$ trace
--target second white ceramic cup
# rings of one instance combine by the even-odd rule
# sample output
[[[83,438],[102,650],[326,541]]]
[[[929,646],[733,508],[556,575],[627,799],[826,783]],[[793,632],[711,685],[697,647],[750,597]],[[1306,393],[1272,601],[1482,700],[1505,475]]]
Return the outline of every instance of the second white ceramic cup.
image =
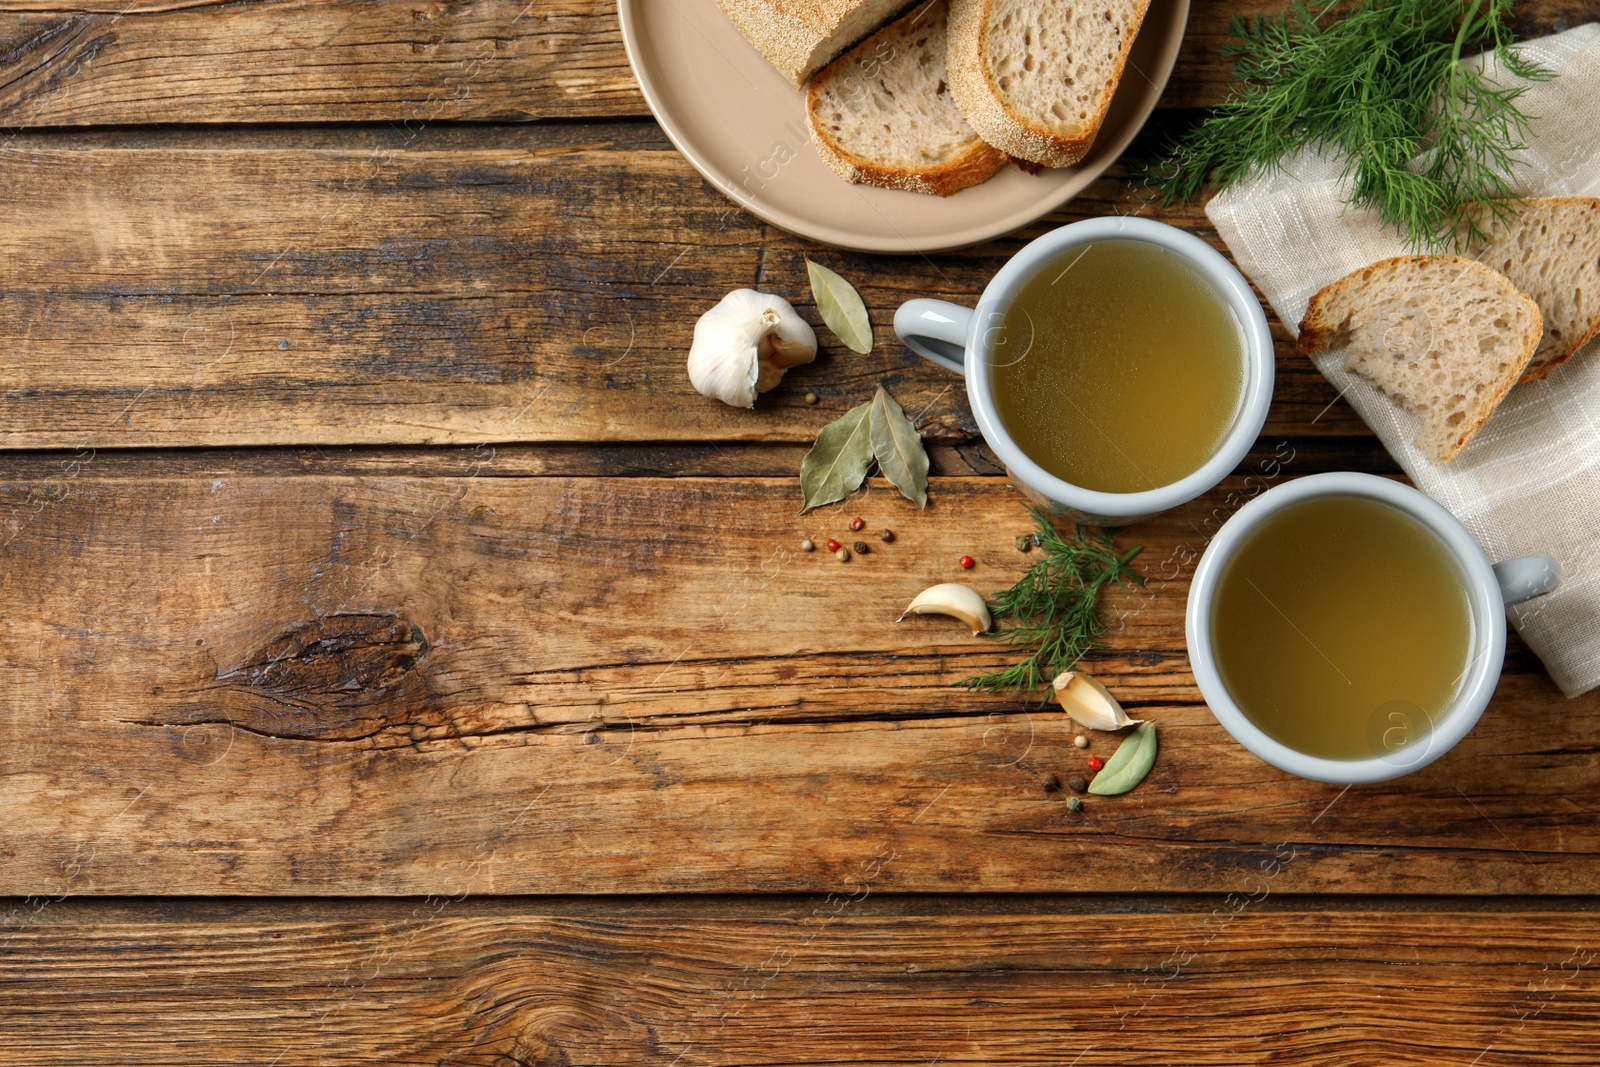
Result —
[[[1234,470],[1255,441],[1265,421],[1273,391],[1275,364],[1274,351],[1264,312],[1246,280],[1222,255],[1194,235],[1149,219],[1116,216],[1086,220],[1062,227],[1035,239],[1013,256],[988,283],[975,310],[933,299],[914,299],[902,305],[895,314],[894,330],[906,344],[925,358],[964,375],[970,402],[983,437],[1005,465],[1013,482],[1029,497],[1051,512],[1096,525],[1124,525],[1154,516],[1206,492]],[[1043,266],[1075,247],[1106,240],[1137,240],[1177,253],[1202,273],[1236,318],[1243,343],[1245,370],[1242,403],[1220,448],[1193,473],[1164,487],[1133,493],[1105,493],[1076,486],[1044,470],[1016,444],[999,419],[988,373],[997,346],[1004,343],[1006,312],[1015,293]]]
[[[1186,637],[1191,666],[1203,697],[1220,724],[1247,749],[1273,766],[1305,778],[1339,784],[1368,783],[1396,778],[1432,763],[1467,735],[1488,705],[1500,674],[1506,645],[1506,606],[1550,592],[1560,584],[1557,562],[1542,552],[1491,565],[1470,533],[1449,512],[1421,492],[1394,481],[1366,474],[1339,472],[1308,476],[1273,488],[1250,501],[1225,522],[1202,555],[1190,587],[1186,616]],[[1219,581],[1239,545],[1261,522],[1288,505],[1317,497],[1358,496],[1388,504],[1412,518],[1437,539],[1454,561],[1468,599],[1472,628],[1471,656],[1451,706],[1434,717],[1414,706],[1374,708],[1371,735],[1375,743],[1371,759],[1337,760],[1307,755],[1275,740],[1253,722],[1233,700],[1217,666],[1211,637],[1212,612]]]

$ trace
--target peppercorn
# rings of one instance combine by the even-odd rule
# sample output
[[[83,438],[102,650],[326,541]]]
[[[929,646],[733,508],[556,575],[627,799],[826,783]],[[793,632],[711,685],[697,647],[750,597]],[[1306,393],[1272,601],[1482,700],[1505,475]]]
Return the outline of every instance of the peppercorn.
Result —
[[[859,516],[851,519],[849,523],[849,528],[853,531],[859,531],[864,528],[865,524],[864,520]]]
[[[809,539],[804,539],[801,544],[801,549],[806,552],[811,552],[815,550],[815,545],[813,541]]]
[[[1061,784],[1057,775],[1053,773],[1046,773],[1041,776],[1040,783],[1043,789],[1047,792],[1059,791]]]
[[[1077,797],[1070,797],[1067,802],[1068,810],[1075,813],[1083,811],[1083,802]]]
[[[838,552],[841,548],[841,544],[836,539],[830,538],[825,543],[828,551],[833,552]]]
[[[1030,535],[1023,534],[1015,538],[1015,546],[1018,551],[1024,553],[1030,552],[1034,546]]]
[[[847,562],[850,558],[850,552],[847,548],[839,547],[835,553],[836,558],[841,562]]]
[[[1098,772],[1104,766],[1103,761],[1100,757],[1094,756],[1090,756],[1086,761],[1087,767],[1092,771]]]
[[[971,570],[975,565],[975,560],[969,555],[962,555],[959,560],[959,564],[962,569]]]
[[[817,404],[819,399],[818,395],[813,392],[807,392],[804,397],[804,402],[809,405],[813,405]]]
[[[1087,748],[1090,743],[1088,737],[1080,734],[1074,737],[1074,744],[1077,748],[1082,749]]]
[[[889,543],[895,541],[895,536],[892,530],[888,529],[884,529],[880,534],[880,540],[885,543]]]
[[[870,547],[866,542],[858,541],[853,543],[853,548],[856,554],[863,555],[870,552]]]
[[[1075,792],[1079,793],[1086,792],[1088,785],[1087,781],[1082,775],[1073,775],[1068,782],[1069,787]]]

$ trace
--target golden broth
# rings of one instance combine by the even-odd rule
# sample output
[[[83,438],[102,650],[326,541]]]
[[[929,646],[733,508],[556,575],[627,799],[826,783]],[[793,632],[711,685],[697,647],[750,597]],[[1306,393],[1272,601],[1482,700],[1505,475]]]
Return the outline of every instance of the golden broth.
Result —
[[[1382,502],[1356,496],[1334,496],[1297,502],[1269,516],[1243,538],[1218,579],[1209,629],[1216,664],[1230,696],[1248,718],[1275,740],[1306,754],[1339,761],[1382,757],[1414,740],[1450,707],[1469,662],[1472,640],[1470,604],[1455,560],[1437,538],[1410,516]]]
[[[1240,409],[1245,377],[1244,334],[1230,307],[1198,269],[1175,252],[1139,240],[1115,239],[1067,249],[1023,284],[1004,311],[1004,339],[991,355],[990,382],[999,419],[1020,449],[1046,470],[1074,486],[1105,492],[1140,492],[1175,483],[1200,468],[1221,447]]]

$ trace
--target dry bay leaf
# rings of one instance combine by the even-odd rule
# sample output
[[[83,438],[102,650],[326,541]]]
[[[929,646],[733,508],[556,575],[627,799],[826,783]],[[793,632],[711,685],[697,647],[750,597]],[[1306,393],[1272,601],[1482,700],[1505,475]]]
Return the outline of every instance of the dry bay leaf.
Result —
[[[922,508],[926,508],[929,461],[920,436],[897,402],[880,385],[871,403],[870,423],[872,448],[881,472],[902,494]]]
[[[1117,795],[1128,792],[1142,781],[1152,768],[1157,754],[1157,741],[1154,721],[1145,721],[1126,738],[1089,785],[1088,793],[1100,795]]]
[[[869,354],[873,346],[872,328],[864,302],[851,284],[833,271],[807,258],[806,262],[813,296],[819,313],[827,325],[848,348],[860,354]]]
[[[800,478],[804,501],[801,511],[842,499],[861,485],[874,458],[871,436],[871,412],[873,400],[852,409],[820,431],[815,443],[802,462]]]

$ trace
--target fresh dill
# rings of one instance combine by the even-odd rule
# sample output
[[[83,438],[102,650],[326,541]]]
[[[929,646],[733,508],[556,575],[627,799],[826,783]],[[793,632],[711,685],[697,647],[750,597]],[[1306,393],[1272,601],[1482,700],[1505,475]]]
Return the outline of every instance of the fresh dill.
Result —
[[[1110,585],[1128,582],[1143,584],[1143,579],[1128,566],[1143,547],[1118,554],[1113,547],[1112,531],[1076,527],[1069,537],[1058,532],[1049,514],[1032,507],[1036,543],[1045,557],[1031,566],[1016,584],[992,597],[992,613],[997,620],[1009,620],[1011,624],[996,635],[1008,644],[1032,649],[1026,660],[1003,670],[966,678],[959,684],[992,692],[1014,691],[1030,695],[1072,666],[1087,652],[1100,646],[1105,627],[1098,603],[1101,592]]]
[[[1514,0],[1294,0],[1284,14],[1234,18],[1223,55],[1233,59],[1240,84],[1228,101],[1171,144],[1166,159],[1143,168],[1142,181],[1154,187],[1161,203],[1192,199],[1211,180],[1224,187],[1256,169],[1271,169],[1302,148],[1315,145],[1342,157],[1350,183],[1349,204],[1374,210],[1416,248],[1453,248],[1483,236],[1488,213],[1503,218],[1518,198],[1513,185],[1514,154],[1524,147],[1532,119],[1516,105],[1528,82],[1547,80],[1554,74],[1516,55],[1508,22]],[[1501,85],[1494,73],[1462,65],[1464,52],[1494,48],[1499,69],[1523,81]]]

